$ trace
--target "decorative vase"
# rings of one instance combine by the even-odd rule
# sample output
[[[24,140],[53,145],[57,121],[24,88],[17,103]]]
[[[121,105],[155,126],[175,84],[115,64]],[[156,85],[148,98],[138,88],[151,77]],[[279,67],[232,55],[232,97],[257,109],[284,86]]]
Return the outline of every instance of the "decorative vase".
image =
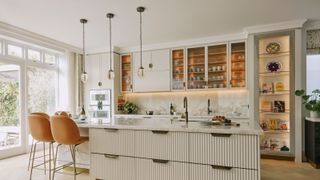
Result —
[[[316,111],[310,111],[310,117],[313,118],[319,118],[320,117],[320,113]]]

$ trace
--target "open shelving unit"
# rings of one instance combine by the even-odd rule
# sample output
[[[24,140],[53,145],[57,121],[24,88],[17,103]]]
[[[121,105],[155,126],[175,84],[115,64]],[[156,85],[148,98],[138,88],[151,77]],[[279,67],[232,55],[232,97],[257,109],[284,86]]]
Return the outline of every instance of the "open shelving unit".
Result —
[[[258,38],[258,62],[259,90],[260,94],[259,99],[259,121],[260,125],[264,131],[260,144],[262,156],[278,156],[293,157],[294,151],[294,136],[291,130],[293,126],[294,114],[293,90],[294,86],[293,72],[292,70],[294,62],[292,54],[292,46],[290,33],[278,34]]]

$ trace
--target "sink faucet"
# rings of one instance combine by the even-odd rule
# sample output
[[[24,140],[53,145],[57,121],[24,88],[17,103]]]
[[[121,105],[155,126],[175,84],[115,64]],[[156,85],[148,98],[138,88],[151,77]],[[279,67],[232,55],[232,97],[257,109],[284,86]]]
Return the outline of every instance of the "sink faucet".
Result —
[[[210,108],[210,99],[208,99],[208,103],[207,110],[209,116],[210,114],[211,112],[212,114],[212,110]]]
[[[188,123],[188,102],[187,97],[184,97],[184,103],[185,113],[186,123]]]

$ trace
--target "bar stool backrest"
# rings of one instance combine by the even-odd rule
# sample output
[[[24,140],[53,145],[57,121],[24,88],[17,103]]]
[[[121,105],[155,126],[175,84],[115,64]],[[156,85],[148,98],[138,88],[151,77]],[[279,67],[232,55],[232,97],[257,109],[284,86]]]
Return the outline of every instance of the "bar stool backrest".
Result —
[[[54,140],[51,132],[50,123],[49,119],[42,115],[34,114],[30,114],[28,117],[28,121],[29,125],[30,133],[35,140],[45,142],[53,142]]]
[[[49,120],[50,120],[50,116],[48,114],[41,112],[34,112],[29,114],[36,115],[40,115],[45,117]]]
[[[79,129],[75,122],[73,120],[66,116],[60,115],[56,115],[51,117],[51,130],[54,138],[56,142],[60,143],[58,144],[72,145],[77,144],[77,143],[80,139],[80,134]]]

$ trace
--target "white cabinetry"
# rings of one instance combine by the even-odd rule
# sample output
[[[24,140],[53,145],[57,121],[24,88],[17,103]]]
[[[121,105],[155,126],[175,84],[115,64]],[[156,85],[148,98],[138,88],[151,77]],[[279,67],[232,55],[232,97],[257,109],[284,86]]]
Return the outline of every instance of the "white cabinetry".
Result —
[[[158,130],[140,130],[106,129],[90,129],[91,167],[90,175],[92,180],[100,179],[125,180],[229,180],[259,180],[260,176],[259,151],[259,135],[235,134],[226,134],[187,132],[178,132]]]
[[[140,78],[137,73],[140,66],[140,52],[133,53],[133,92],[147,92],[166,91],[170,91],[170,52],[169,48],[164,50],[149,51],[143,52],[143,58],[144,76]]]

